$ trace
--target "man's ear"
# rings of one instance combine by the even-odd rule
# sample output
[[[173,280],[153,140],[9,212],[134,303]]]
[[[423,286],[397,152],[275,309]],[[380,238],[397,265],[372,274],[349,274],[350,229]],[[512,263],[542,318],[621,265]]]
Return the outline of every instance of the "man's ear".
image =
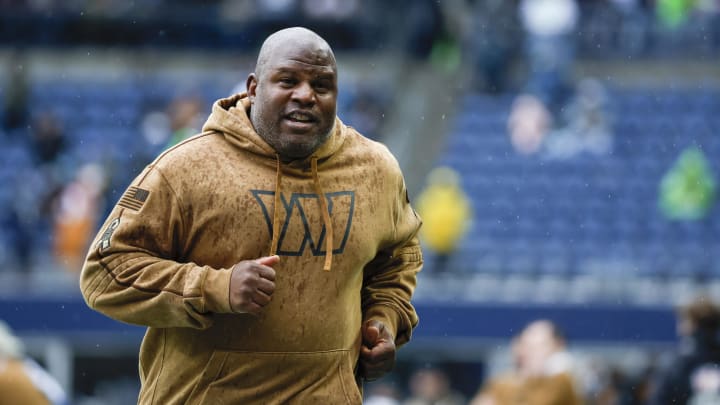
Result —
[[[247,94],[250,102],[253,103],[256,95],[257,79],[255,73],[251,73],[248,77],[246,82]]]

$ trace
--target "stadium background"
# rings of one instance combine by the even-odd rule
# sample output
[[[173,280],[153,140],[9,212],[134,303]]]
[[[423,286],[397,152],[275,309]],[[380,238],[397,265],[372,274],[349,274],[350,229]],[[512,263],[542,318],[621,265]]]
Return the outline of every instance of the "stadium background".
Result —
[[[0,141],[0,317],[25,341],[33,357],[43,364],[80,404],[121,404],[134,402],[137,391],[137,350],[143,329],[111,321],[86,309],[77,289],[77,258],[66,235],[91,235],[130,181],[156,154],[200,125],[212,101],[243,85],[263,37],[279,28],[302,24],[322,34],[335,49],[340,69],[339,113],[346,122],[390,147],[403,167],[412,201],[424,190],[430,170],[443,164],[456,170],[470,202],[472,219],[456,250],[443,261],[429,248],[415,300],[421,321],[412,343],[401,351],[397,371],[382,380],[407,397],[411,375],[419,368],[441,368],[454,388],[468,399],[492,370],[506,365],[508,340],[532,320],[547,317],[563,328],[573,351],[588,364],[598,382],[639,400],[651,375],[676,346],[674,307],[702,293],[720,300],[720,255],[717,246],[720,224],[714,190],[720,152],[720,26],[717,1],[580,1],[552,41],[537,49],[525,12],[516,1],[369,1],[293,0],[100,2],[96,1],[0,1],[0,94],[2,98]],[[677,202],[669,176],[683,172],[681,161],[693,168],[691,184],[703,186],[679,194],[699,196]],[[514,114],[539,125],[539,138],[512,137]],[[535,94],[545,107],[523,116],[516,100],[522,93]],[[557,14],[571,2],[543,2]],[[582,90],[590,89],[591,111],[583,110]],[[538,69],[548,52],[558,64]],[[592,125],[576,120],[587,112]],[[600,134],[588,142],[584,131]]]

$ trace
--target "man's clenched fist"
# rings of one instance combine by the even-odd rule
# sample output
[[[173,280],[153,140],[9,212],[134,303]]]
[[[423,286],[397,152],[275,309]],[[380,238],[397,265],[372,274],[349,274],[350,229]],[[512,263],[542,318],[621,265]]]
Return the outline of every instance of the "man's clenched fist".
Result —
[[[258,315],[267,304],[271,301],[272,295],[275,289],[275,271],[272,267],[280,261],[279,256],[275,255],[252,260],[241,261],[233,267],[230,283],[230,305],[232,310],[237,313],[247,313]]]
[[[360,351],[360,357],[361,375],[367,380],[371,381],[379,378],[393,369],[395,362],[396,348],[394,336],[382,322],[375,320],[368,320],[362,326],[361,332],[363,341]]]

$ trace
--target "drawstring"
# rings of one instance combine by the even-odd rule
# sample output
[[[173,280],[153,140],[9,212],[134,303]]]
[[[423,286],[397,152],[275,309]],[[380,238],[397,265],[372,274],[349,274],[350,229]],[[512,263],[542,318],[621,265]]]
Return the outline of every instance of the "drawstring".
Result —
[[[280,220],[281,188],[281,165],[280,156],[276,155],[277,166],[276,167],[276,182],[274,198],[273,220],[272,241],[269,255],[272,256],[276,254],[279,240],[280,226]]]
[[[323,271],[330,271],[332,265],[332,261],[334,238],[332,223],[328,208],[328,203],[320,185],[317,167],[317,157],[312,157],[311,162],[311,166],[315,191],[318,196],[324,224],[326,232],[325,245],[325,261]],[[276,254],[279,241],[280,224],[281,186],[281,180],[282,176],[281,169],[281,161],[279,155],[276,155],[277,162],[276,171],[276,182],[274,200],[272,241],[270,251],[271,256]]]
[[[317,157],[313,156],[311,160],[311,165],[315,189],[316,194],[318,195],[325,227],[326,231],[326,237],[325,244],[326,252],[325,261],[323,269],[325,271],[330,271],[332,263],[333,245],[333,229],[331,220],[325,195],[320,185],[317,167]]]

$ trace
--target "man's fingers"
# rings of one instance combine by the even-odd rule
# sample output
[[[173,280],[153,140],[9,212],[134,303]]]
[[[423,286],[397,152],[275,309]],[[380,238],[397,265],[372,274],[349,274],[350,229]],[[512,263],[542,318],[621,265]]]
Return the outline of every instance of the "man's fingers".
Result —
[[[274,281],[275,279],[276,273],[274,269],[270,267],[264,266],[262,266],[257,268],[257,274],[263,279]]]
[[[394,358],[395,352],[394,348],[390,345],[386,344],[381,344],[374,347],[370,348],[366,346],[361,346],[361,357],[366,361],[370,363],[384,362],[386,360]]]
[[[394,363],[394,359],[385,359],[381,360],[377,359],[373,360],[365,356],[361,356],[360,363],[360,367],[363,377],[367,380],[373,380],[379,378],[383,375],[393,369]]]
[[[254,303],[260,305],[258,306],[263,307],[267,305],[271,300],[271,296],[261,291],[257,291],[254,295],[252,299]]]
[[[368,321],[363,328],[363,343],[360,348],[360,363],[363,377],[368,380],[373,380],[379,378],[394,368],[396,349],[393,338],[390,332],[384,327],[383,323],[375,321]]]
[[[276,264],[279,259],[276,255],[268,257],[240,262],[233,267],[230,283],[230,306],[234,312],[241,313],[248,313],[256,315],[260,313],[266,305],[268,305],[275,290],[275,270],[265,264]]]
[[[395,355],[394,350],[387,348],[381,347],[377,347],[371,351],[370,357],[372,361],[381,362],[390,359],[394,358]]]
[[[257,290],[262,292],[270,296],[274,293],[275,289],[275,284],[274,282],[264,278],[259,278],[257,286]]]
[[[380,335],[380,331],[379,327],[375,324],[370,324],[364,328],[363,333],[363,340],[368,343],[372,346],[376,343]]]

